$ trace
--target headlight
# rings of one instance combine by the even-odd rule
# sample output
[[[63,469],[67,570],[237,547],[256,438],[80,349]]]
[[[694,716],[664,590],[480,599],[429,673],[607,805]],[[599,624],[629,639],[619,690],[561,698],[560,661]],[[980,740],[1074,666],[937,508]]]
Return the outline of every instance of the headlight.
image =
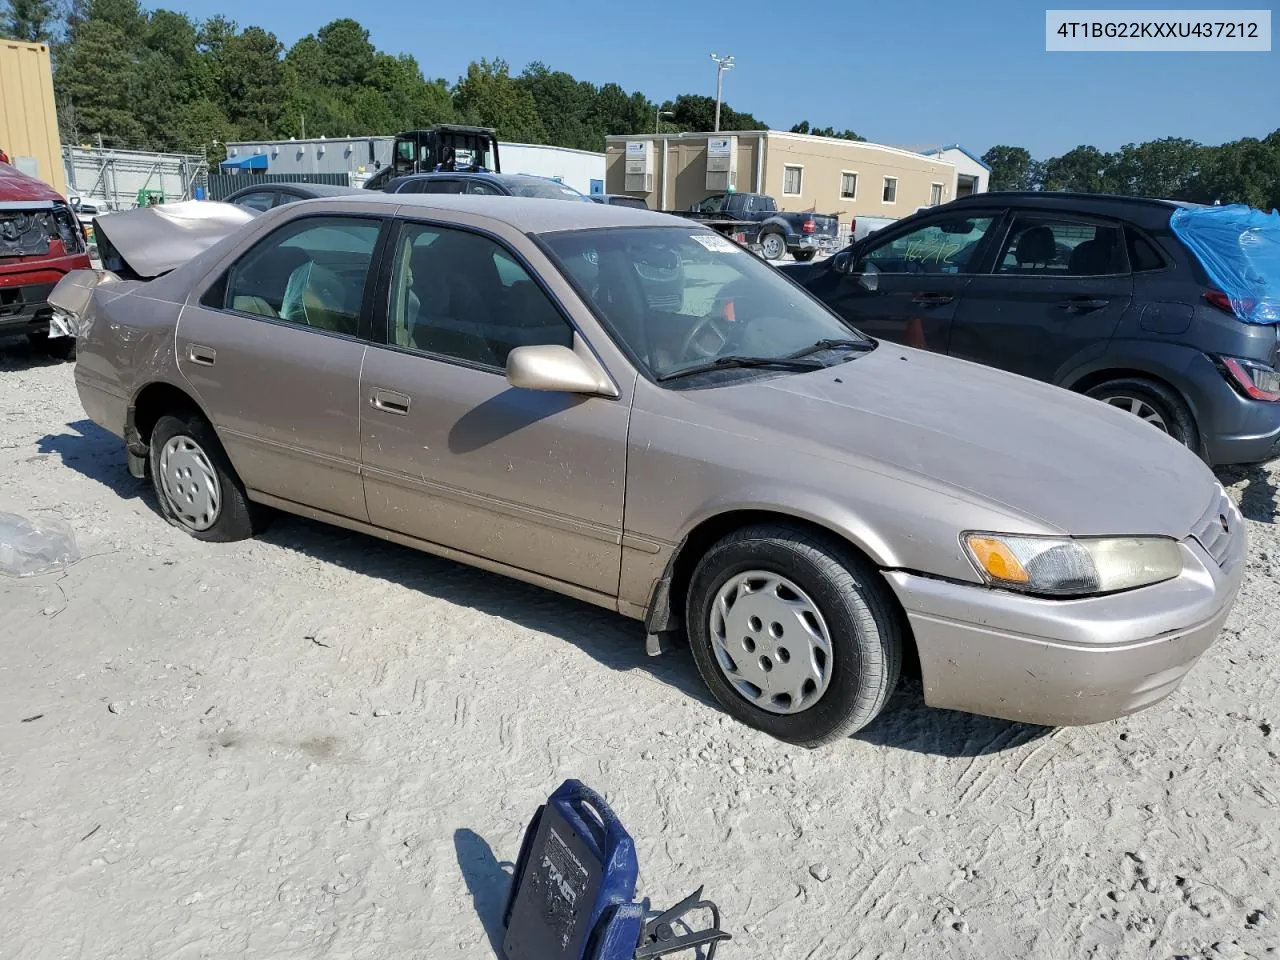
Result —
[[[1175,540],[1163,538],[1097,538],[1077,539],[970,532],[962,535],[961,542],[989,584],[1028,593],[1061,596],[1079,596],[1124,590],[1172,579],[1182,572],[1181,547]]]

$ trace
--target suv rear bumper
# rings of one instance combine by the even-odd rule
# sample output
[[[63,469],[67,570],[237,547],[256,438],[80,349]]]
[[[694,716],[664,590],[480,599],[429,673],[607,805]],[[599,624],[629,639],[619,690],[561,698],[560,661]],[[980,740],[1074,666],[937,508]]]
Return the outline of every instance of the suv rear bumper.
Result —
[[[1194,404],[1197,423],[1205,448],[1206,459],[1213,467],[1264,462],[1280,456],[1280,403],[1256,400],[1244,396],[1230,385],[1207,356],[1200,354],[1188,365],[1186,372],[1188,393]]]

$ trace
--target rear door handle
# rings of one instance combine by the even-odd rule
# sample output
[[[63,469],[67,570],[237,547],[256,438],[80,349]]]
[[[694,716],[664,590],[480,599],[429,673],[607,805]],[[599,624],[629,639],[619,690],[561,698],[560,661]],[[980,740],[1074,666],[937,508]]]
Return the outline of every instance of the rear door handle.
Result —
[[[932,306],[943,305],[954,301],[955,295],[921,293],[913,296],[912,303],[919,305]]]
[[[1071,312],[1090,312],[1104,308],[1109,305],[1110,300],[1082,296],[1059,302],[1059,306]]]
[[[407,415],[409,411],[411,400],[409,396],[397,392],[375,387],[370,401],[375,408],[395,415]]]
[[[188,345],[187,352],[188,359],[193,363],[201,365],[212,366],[216,360],[216,352],[213,348],[198,344],[193,343]]]

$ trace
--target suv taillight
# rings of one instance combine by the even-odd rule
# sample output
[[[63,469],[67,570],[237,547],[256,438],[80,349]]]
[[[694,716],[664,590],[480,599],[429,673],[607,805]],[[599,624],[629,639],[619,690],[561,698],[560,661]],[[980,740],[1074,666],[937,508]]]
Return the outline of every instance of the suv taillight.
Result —
[[[1218,358],[1221,371],[1228,381],[1246,396],[1252,399],[1270,402],[1280,401],[1280,373],[1273,368],[1258,361],[1228,357]]]
[[[807,218],[802,225],[802,232],[805,234],[813,234],[816,229],[816,222],[811,218]]]
[[[1236,316],[1236,311],[1229,296],[1221,291],[1210,289],[1203,294],[1204,300],[1210,305],[1228,314]],[[1240,301],[1240,305],[1243,312],[1248,313],[1254,309],[1255,302],[1250,299]]]

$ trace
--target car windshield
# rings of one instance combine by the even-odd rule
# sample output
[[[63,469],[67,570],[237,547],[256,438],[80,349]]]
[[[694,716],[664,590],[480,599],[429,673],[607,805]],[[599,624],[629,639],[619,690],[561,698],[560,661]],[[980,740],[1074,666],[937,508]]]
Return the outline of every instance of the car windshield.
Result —
[[[512,195],[520,197],[541,198],[568,200],[584,200],[584,195],[574,189],[556,181],[533,178],[502,178],[501,182],[511,191]]]
[[[654,379],[667,379],[684,371],[733,365],[759,370],[740,361],[751,359],[783,359],[805,352],[824,341],[854,341],[870,343],[756,256],[716,232],[679,227],[605,229],[549,234],[543,238],[561,268],[575,283],[611,331]]]

